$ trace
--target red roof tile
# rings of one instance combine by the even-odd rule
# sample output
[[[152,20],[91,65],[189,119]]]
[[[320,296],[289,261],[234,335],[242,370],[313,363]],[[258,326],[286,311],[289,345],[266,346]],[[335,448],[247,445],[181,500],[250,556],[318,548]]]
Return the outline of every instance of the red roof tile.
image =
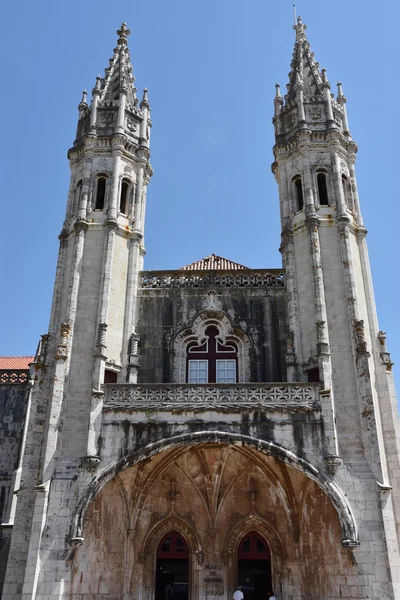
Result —
[[[17,370],[29,370],[29,364],[34,361],[34,356],[25,356],[23,357],[0,357],[0,370],[8,370],[12,369]]]
[[[234,270],[238,270],[249,269],[245,266],[214,254],[212,254],[204,258],[191,264],[184,266],[179,270],[188,270],[192,271],[196,270],[217,271]]]

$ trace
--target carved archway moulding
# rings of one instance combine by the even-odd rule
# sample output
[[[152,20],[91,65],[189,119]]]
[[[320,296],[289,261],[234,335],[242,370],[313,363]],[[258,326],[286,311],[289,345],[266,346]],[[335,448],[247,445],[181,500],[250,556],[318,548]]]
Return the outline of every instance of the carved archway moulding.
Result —
[[[277,531],[272,527],[270,523],[260,516],[256,514],[246,516],[231,528],[225,540],[224,553],[228,560],[228,569],[231,569],[233,560],[236,556],[240,540],[246,535],[252,531],[256,531],[263,536],[270,546],[274,557],[278,556],[281,561],[285,558],[286,554],[283,543]]]
[[[250,346],[250,342],[246,333],[239,327],[233,326],[229,318],[221,311],[209,310],[198,313],[191,326],[185,328],[176,335],[173,342],[173,381],[176,383],[185,383],[186,379],[186,370],[187,348],[188,343],[195,341],[199,345],[203,344],[206,338],[205,332],[208,326],[213,325],[217,327],[219,331],[219,339],[224,346],[230,342],[234,342],[238,349],[238,380],[241,382],[246,382],[250,380],[250,358],[249,354]]]
[[[158,545],[162,539],[169,531],[174,530],[181,534],[185,539],[189,546],[191,555],[195,555],[198,563],[202,565],[204,554],[197,536],[193,529],[186,522],[175,516],[170,516],[157,523],[150,529],[145,538],[140,555],[140,558],[142,562],[148,557],[154,559]]]
[[[177,446],[210,443],[219,443],[239,445],[248,447],[283,461],[315,482],[331,501],[338,515],[342,531],[342,544],[347,547],[359,545],[357,527],[349,503],[338,486],[323,472],[306,460],[299,457],[289,450],[271,441],[267,441],[241,434],[219,431],[196,431],[182,434],[157,441],[132,452],[102,469],[89,483],[84,490],[76,510],[70,530],[70,537],[74,539],[82,539],[84,519],[89,505],[97,493],[112,479],[119,473],[136,464],[160,452]]]

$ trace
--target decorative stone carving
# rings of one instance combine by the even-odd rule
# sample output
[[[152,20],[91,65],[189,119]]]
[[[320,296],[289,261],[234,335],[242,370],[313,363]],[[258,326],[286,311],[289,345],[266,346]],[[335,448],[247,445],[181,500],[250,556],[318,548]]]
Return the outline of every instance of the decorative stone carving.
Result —
[[[173,378],[175,382],[183,383],[186,379],[186,362],[187,346],[189,342],[196,342],[199,346],[203,343],[206,337],[205,332],[208,326],[212,325],[218,328],[219,332],[219,338],[224,346],[230,342],[234,342],[238,349],[238,375],[239,381],[247,381],[250,377],[250,361],[249,356],[250,342],[248,337],[244,331],[237,327],[233,327],[229,319],[224,313],[212,310],[208,310],[204,312],[201,312],[193,322],[192,326],[180,332],[175,338],[173,346],[174,353],[173,358]]]
[[[220,299],[219,299],[215,290],[211,290],[207,292],[207,297],[203,300],[202,305],[202,309],[205,310],[214,310],[218,311],[222,310],[222,303]]]
[[[316,323],[317,329],[317,341],[319,344],[327,342],[326,335],[325,321],[319,321]]]
[[[332,475],[336,475],[337,472],[342,463],[342,459],[338,456],[328,456],[323,460],[325,460],[327,467],[328,472]]]
[[[57,358],[66,358],[68,353],[68,340],[70,332],[70,327],[69,323],[62,323],[60,327],[60,339],[57,351]]]
[[[50,337],[50,335],[48,334],[43,334],[40,339],[39,342],[36,353],[34,361],[36,364],[41,365],[45,364],[48,350],[48,345]]]
[[[172,530],[175,530],[183,536],[188,544],[191,551],[196,557],[198,564],[202,564],[204,557],[203,550],[195,532],[189,523],[174,515],[165,518],[151,527],[144,541],[142,549],[140,553],[140,558],[142,562],[148,559],[151,561],[154,557],[158,544],[165,534]]]
[[[166,498],[171,502],[172,506],[172,511],[174,511],[174,507],[175,503],[176,502],[180,500],[181,496],[180,492],[176,491],[176,482],[175,480],[171,480],[171,488],[170,490],[166,492]]]
[[[377,335],[380,345],[380,349],[381,353],[386,353],[388,352],[386,342],[386,332],[384,332],[381,330],[380,330]]]
[[[315,121],[321,119],[322,115],[322,111],[320,107],[313,106],[311,107],[310,108],[310,115],[311,119]]]
[[[90,473],[92,473],[96,471],[100,463],[100,458],[97,456],[85,456],[87,457],[83,457],[81,461],[81,465],[84,469]]]
[[[139,352],[139,342],[140,336],[136,333],[132,333],[129,340],[129,345],[128,354],[131,356],[138,356]]]
[[[360,354],[365,354],[367,351],[366,339],[365,334],[364,324],[364,320],[354,320],[354,330],[357,348],[357,352]]]
[[[286,353],[289,354],[293,354],[294,352],[294,335],[292,331],[291,330],[288,334],[286,341]]]
[[[381,330],[380,330],[377,335],[379,341],[380,347],[380,355],[382,362],[387,365],[386,366],[387,370],[390,371],[394,363],[391,362],[391,356],[389,352],[388,351],[386,341],[386,333]]]
[[[255,272],[253,271],[248,274],[210,274],[188,275],[178,275],[175,271],[167,274],[161,273],[157,275],[150,273],[142,275],[141,282],[142,288],[203,288],[212,285],[220,287],[271,288],[284,287],[284,276],[282,272],[273,273],[266,271],[261,271]]]
[[[100,323],[98,327],[97,344],[98,347],[106,348],[106,334],[108,325],[105,323]]]
[[[286,383],[281,385],[265,384],[211,384],[199,386],[187,384],[177,384],[155,385],[149,384],[131,385],[127,384],[109,385],[107,389],[107,394],[104,404],[104,410],[177,410],[239,410],[245,408],[272,410],[319,410],[319,398],[318,385],[293,383]]]

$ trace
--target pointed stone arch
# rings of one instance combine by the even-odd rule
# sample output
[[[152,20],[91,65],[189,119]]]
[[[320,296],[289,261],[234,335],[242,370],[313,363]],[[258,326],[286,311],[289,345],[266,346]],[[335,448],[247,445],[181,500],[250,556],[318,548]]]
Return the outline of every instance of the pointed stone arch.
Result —
[[[164,535],[173,530],[181,534],[185,539],[189,547],[189,561],[190,579],[192,583],[190,598],[197,598],[199,586],[199,573],[201,565],[203,561],[204,555],[200,542],[193,528],[176,514],[173,514],[166,517],[162,520],[151,527],[144,540],[141,552],[139,557],[143,565],[143,600],[149,600],[154,597],[155,587],[155,578],[157,554],[157,548]]]
[[[164,536],[170,531],[175,530],[183,536],[188,544],[191,554],[196,557],[198,563],[202,565],[203,559],[203,551],[199,540],[193,528],[186,522],[177,515],[171,515],[154,525],[147,534],[144,540],[140,556],[141,561],[144,562],[149,556],[154,558],[159,543]]]
[[[258,439],[244,434],[221,431],[198,431],[196,432],[189,432],[168,438],[149,444],[145,447],[134,450],[125,456],[102,469],[89,483],[84,490],[76,510],[70,530],[70,538],[83,540],[83,532],[84,520],[88,507],[95,496],[105,485],[119,473],[132,466],[164,450],[185,445],[194,445],[202,443],[225,443],[244,446],[258,451],[282,461],[299,471],[315,482],[318,486],[329,498],[338,516],[342,532],[342,545],[346,547],[359,546],[357,526],[348,501],[336,483],[321,470],[305,459],[296,455],[291,451],[271,441]]]
[[[264,537],[272,549],[274,556],[279,556],[282,561],[286,555],[284,544],[279,534],[273,526],[264,518],[257,514],[253,514],[245,517],[234,525],[227,534],[224,547],[224,552],[227,558],[229,571],[232,567],[232,562],[237,550],[240,541],[244,536],[252,531],[255,531]]]
[[[265,519],[256,513],[247,516],[235,523],[227,534],[224,547],[224,556],[226,557],[228,573],[228,593],[232,596],[237,580],[237,570],[238,556],[237,556],[239,544],[243,537],[252,531],[255,531],[263,537],[271,548],[271,558],[273,569],[273,580],[280,581],[282,577],[286,555],[284,544],[279,534],[273,526]]]

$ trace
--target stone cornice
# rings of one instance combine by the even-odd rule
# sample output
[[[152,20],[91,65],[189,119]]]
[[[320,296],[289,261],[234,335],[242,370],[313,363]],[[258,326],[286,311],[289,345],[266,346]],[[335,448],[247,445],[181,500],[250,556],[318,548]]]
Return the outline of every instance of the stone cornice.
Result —
[[[299,130],[289,139],[283,142],[276,143],[273,149],[274,155],[276,159],[284,157],[295,150],[300,150],[305,146],[309,149],[315,149],[319,150],[322,144],[330,145],[335,144],[348,155],[354,155],[357,151],[357,145],[352,140],[348,140],[341,132],[336,129],[332,129],[324,131],[312,131],[307,129],[305,130]]]

